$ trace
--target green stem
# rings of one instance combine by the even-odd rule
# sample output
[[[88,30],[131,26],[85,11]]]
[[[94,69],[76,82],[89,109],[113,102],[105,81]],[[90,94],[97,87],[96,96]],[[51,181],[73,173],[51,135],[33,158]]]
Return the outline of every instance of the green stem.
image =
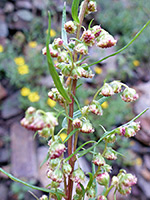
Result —
[[[114,186],[115,185],[111,185],[106,191],[104,195],[106,198],[107,196],[110,191]]]
[[[101,87],[96,93],[93,98],[92,102],[91,103],[94,101],[100,92],[101,91]]]
[[[104,150],[102,154],[102,156],[104,156],[107,149],[107,146],[108,142],[105,142],[105,146]]]
[[[45,188],[34,186],[19,179],[8,173],[4,170],[1,168],[0,167],[0,172],[4,173],[4,174],[14,181],[17,182],[18,182],[24,185],[33,189],[45,192],[50,193],[57,194],[53,191]]]

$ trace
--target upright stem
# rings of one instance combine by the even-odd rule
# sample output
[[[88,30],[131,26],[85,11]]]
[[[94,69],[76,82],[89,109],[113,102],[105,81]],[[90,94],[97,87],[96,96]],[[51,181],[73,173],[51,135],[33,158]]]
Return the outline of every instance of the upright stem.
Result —
[[[88,2],[90,1],[88,0],[84,0],[83,6],[79,17],[80,22],[77,28],[77,32],[76,37],[78,40],[80,36],[80,32],[82,24],[84,17]],[[73,183],[71,179],[71,176],[69,176],[68,179],[68,185],[67,200],[71,200],[72,196]],[[73,118],[74,104],[74,99],[72,95],[70,97],[72,101],[71,105],[70,103],[69,106],[69,117]],[[73,141],[73,136],[69,138],[68,143],[68,155],[69,157],[72,153],[73,143],[72,139]],[[72,82],[72,86],[71,90],[73,95],[75,96],[77,81],[75,78]],[[68,125],[68,129],[67,133],[69,136],[69,133],[73,130],[72,123],[72,122],[69,118]],[[74,166],[75,158],[74,155],[69,161],[70,166],[71,164],[72,170],[74,170]],[[78,57],[77,53],[75,53],[74,56],[74,62],[76,62]]]

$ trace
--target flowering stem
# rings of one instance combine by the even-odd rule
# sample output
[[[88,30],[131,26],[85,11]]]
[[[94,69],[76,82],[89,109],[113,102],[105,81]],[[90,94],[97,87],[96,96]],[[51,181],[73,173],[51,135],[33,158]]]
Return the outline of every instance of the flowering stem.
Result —
[[[77,32],[76,37],[78,40],[80,36],[80,32],[82,24],[84,17],[88,2],[90,1],[88,0],[84,0],[83,6],[81,11],[80,18],[80,22],[77,28]],[[71,200],[72,198],[73,180],[72,182],[71,177],[69,174],[68,181],[68,187],[67,196],[67,200]],[[73,118],[74,104],[74,99],[72,95],[70,97],[72,101],[69,105],[69,117]],[[73,136],[69,138],[68,143],[68,155],[69,157],[72,153],[72,144]],[[76,87],[77,83],[77,81],[75,78],[72,82],[72,88],[71,90],[73,95],[75,96]],[[69,133],[73,130],[72,123],[72,122],[69,118],[68,123],[68,128],[67,135],[69,135]],[[73,157],[69,159],[69,164],[71,165],[72,169],[73,170],[74,170],[75,154]],[[76,62],[78,57],[77,53],[75,51],[74,58],[74,62]]]
[[[104,156],[106,151],[108,142],[105,142],[105,146],[104,150],[102,154],[102,156]]]
[[[115,185],[111,185],[106,191],[104,195],[106,198],[107,196],[110,191],[114,186]]]

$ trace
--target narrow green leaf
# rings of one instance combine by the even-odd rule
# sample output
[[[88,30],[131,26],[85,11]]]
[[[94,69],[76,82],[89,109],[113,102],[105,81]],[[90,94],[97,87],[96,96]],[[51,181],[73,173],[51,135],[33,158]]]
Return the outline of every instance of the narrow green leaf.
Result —
[[[68,157],[65,159],[65,163],[66,162],[76,154],[80,151],[79,150],[83,148],[83,146],[84,146],[90,143],[95,143],[95,141],[89,141],[83,144],[74,151],[74,153],[73,153]]]
[[[72,17],[75,22],[79,23],[78,13],[79,3],[81,1],[77,0],[73,0],[71,11],[72,13]]]
[[[48,152],[45,158],[41,164],[40,163],[40,168],[44,165],[49,158],[50,157],[49,154]]]
[[[88,173],[90,177],[90,179],[87,185],[86,190],[86,191],[89,190],[93,182],[93,174],[89,172]]]
[[[14,181],[17,182],[18,182],[24,185],[33,189],[38,190],[45,192],[50,193],[57,195],[59,195],[59,199],[60,199],[60,195],[63,196],[65,196],[63,192],[61,190],[57,190],[57,192],[55,192],[55,191],[40,187],[35,186],[25,182],[15,177],[1,168],[0,167],[0,172],[4,173],[4,174]]]
[[[64,143],[68,141],[68,139],[79,129],[74,129],[74,130],[70,132],[70,133],[63,142]]]
[[[64,2],[64,5],[62,17],[62,21],[61,34],[62,39],[65,45],[67,45],[67,34],[65,30],[64,25],[66,22],[66,2]]]
[[[114,56],[120,53],[130,46],[140,35],[144,30],[150,23],[150,19],[141,29],[129,43],[119,50],[114,53],[109,55],[105,57],[100,60],[90,64],[89,67],[99,63],[105,60],[110,57]]]
[[[51,23],[51,19],[50,12],[48,12],[49,22],[48,30],[47,39],[46,45],[47,51],[47,59],[50,73],[53,79],[55,85],[61,95],[65,98],[68,103],[71,103],[71,99],[69,97],[67,93],[63,87],[62,83],[61,82],[57,72],[54,66],[52,58],[49,51],[49,47],[50,35]]]

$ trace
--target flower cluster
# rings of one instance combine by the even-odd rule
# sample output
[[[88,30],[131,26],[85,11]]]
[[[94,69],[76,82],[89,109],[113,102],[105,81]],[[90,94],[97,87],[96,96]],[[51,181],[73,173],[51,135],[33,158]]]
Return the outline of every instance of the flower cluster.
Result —
[[[118,175],[113,177],[112,179],[112,183],[111,184],[115,186],[119,193],[123,194],[121,195],[126,195],[131,193],[131,186],[135,185],[137,181],[137,178],[133,175],[129,173],[125,173],[127,172],[124,170],[120,170],[119,174]]]
[[[128,137],[132,137],[136,135],[136,134],[140,129],[140,122],[132,122],[128,125],[124,126],[122,126],[116,129],[116,133],[122,136]]]
[[[130,88],[126,85],[122,83],[119,81],[114,81],[110,83],[104,83],[104,85],[102,86],[100,94],[107,97],[110,96],[114,95],[116,93],[120,93],[122,90],[122,86],[125,86],[126,87],[122,93],[121,97],[123,101],[128,102],[132,102],[137,100],[139,96],[136,92],[136,90],[132,88]]]
[[[25,115],[25,116],[21,121],[21,125],[26,128],[30,130],[37,131],[40,136],[44,137],[48,138],[47,137],[51,136],[52,132],[54,131],[54,127],[57,125],[58,125],[57,119],[55,118],[53,113],[37,110],[33,107],[29,107],[26,112]]]

